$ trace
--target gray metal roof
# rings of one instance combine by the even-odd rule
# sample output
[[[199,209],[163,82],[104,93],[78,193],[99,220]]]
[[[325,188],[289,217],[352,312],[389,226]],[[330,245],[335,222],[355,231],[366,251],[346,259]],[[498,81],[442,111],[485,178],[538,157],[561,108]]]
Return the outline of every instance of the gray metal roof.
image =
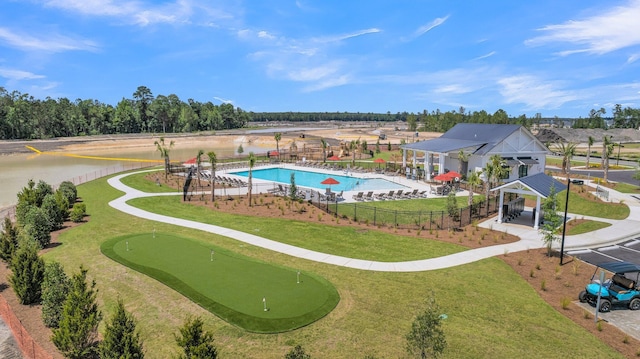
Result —
[[[568,187],[554,178],[543,173],[539,173],[534,175],[523,177],[513,181],[509,182],[497,187],[492,189],[492,191],[498,190],[502,188],[508,187],[516,183],[520,183],[545,198],[547,198],[550,194],[552,184],[555,188],[555,192],[558,193],[566,189]]]
[[[483,141],[474,141],[445,138],[441,137],[434,139],[403,145],[402,148],[409,150],[413,150],[429,152],[435,152],[444,153],[458,150],[471,147],[475,150],[485,144]]]
[[[438,138],[400,146],[405,149],[432,152],[438,152],[442,153],[454,151],[466,148],[473,147],[473,154],[482,155],[486,154],[498,144],[510,135],[521,128],[521,125],[509,124],[487,124],[459,123]]]

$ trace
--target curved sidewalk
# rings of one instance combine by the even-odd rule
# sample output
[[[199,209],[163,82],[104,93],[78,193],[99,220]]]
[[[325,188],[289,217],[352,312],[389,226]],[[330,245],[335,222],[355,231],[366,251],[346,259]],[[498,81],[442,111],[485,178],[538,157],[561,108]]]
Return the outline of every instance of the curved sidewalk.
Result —
[[[201,230],[230,238],[249,244],[303,259],[361,270],[395,272],[414,272],[441,269],[460,265],[507,253],[543,247],[543,244],[537,231],[530,228],[517,232],[507,229],[508,233],[519,236],[521,240],[517,242],[469,250],[441,257],[420,260],[399,262],[385,262],[356,259],[333,255],[314,251],[282,243],[247,233],[222,227],[153,213],[128,205],[127,201],[136,198],[180,194],[178,193],[146,193],[127,186],[119,180],[134,173],[127,173],[110,178],[107,183],[126,194],[110,202],[110,206],[127,214],[146,219],[179,226]],[[491,226],[497,230],[501,230],[491,219],[483,223],[483,227]],[[638,231],[639,226],[636,222],[634,230]],[[610,227],[618,227],[617,223]]]

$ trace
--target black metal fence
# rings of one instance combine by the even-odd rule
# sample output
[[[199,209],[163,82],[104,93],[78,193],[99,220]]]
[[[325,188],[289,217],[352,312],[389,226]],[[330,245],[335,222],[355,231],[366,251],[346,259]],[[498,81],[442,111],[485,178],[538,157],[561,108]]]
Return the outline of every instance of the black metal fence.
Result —
[[[409,228],[427,230],[454,229],[461,228],[470,224],[475,220],[486,218],[498,211],[499,201],[497,196],[460,209],[454,216],[445,211],[409,211],[393,210],[381,208],[366,202],[347,203],[314,201],[313,204],[329,213],[339,217],[348,218],[354,221],[371,224],[375,226],[384,226],[400,228]]]

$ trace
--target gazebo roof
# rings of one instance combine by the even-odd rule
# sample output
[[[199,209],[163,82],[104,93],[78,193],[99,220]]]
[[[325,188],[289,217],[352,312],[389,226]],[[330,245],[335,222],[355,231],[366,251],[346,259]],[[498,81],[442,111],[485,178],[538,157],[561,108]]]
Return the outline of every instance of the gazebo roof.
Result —
[[[444,153],[472,147],[474,148],[474,152],[486,142],[457,139],[445,138],[441,137],[433,139],[409,144],[403,146],[404,149],[428,152],[433,152]]]
[[[566,189],[568,187],[554,178],[543,173],[537,173],[537,174],[520,178],[497,187],[493,188],[492,191],[494,191],[506,188],[516,188],[524,186],[543,198],[547,198],[550,194],[552,185],[553,187],[554,185],[556,193],[560,192]]]

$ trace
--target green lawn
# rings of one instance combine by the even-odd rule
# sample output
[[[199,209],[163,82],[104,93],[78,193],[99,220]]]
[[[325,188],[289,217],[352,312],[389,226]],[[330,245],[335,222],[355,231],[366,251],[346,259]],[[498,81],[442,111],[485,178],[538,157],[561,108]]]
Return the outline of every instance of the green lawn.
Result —
[[[611,224],[606,222],[596,221],[592,221],[590,220],[577,225],[573,227],[568,228],[565,235],[575,235],[590,232],[611,226]],[[559,231],[561,232],[561,228]]]
[[[127,176],[121,179],[122,183],[130,187],[135,188],[144,192],[151,193],[158,193],[177,192],[181,192],[176,189],[161,185],[156,184],[152,181],[147,180],[145,177],[149,175],[149,172],[141,172],[143,173],[138,173]],[[155,175],[160,176],[165,176],[162,168],[153,171]]]
[[[437,241],[425,240],[408,236],[398,236],[376,231],[373,225],[370,231],[346,226],[331,226],[334,218],[319,210],[315,213],[309,213],[313,216],[321,215],[327,221],[327,225],[319,225],[301,221],[288,220],[286,224],[288,230],[282,231],[282,220],[274,218],[263,218],[230,214],[222,212],[212,212],[206,208],[181,202],[181,196],[153,197],[139,198],[129,201],[131,205],[151,212],[220,226],[258,235],[276,241],[330,254],[353,258],[380,261],[404,261],[438,257],[466,250],[465,247]]]
[[[164,233],[146,233],[116,237],[101,244],[102,253],[116,261],[151,277],[178,291],[211,312],[231,323],[253,332],[272,333],[292,330],[309,324],[323,317],[335,307],[339,301],[338,293],[330,283],[315,275],[308,273],[301,273],[299,283],[297,271],[255,260],[234,253],[219,247],[205,246],[188,239]],[[266,312],[263,306],[263,298],[268,299]]]
[[[603,202],[598,199],[593,198],[589,199],[584,198],[572,191],[569,195],[569,204],[568,211],[572,213],[589,216],[619,220],[627,218],[630,212],[628,206],[623,204]],[[558,211],[564,211],[566,200],[566,192],[564,191],[558,193]]]
[[[367,354],[378,358],[406,358],[405,339],[415,315],[425,308],[425,299],[432,293],[448,317],[443,326],[448,343],[443,358],[519,358],[595,357],[621,358],[620,354],[605,345],[594,336],[553,309],[538,296],[534,289],[497,257],[457,267],[434,271],[411,273],[385,273],[356,270],[304,260],[243,244],[231,239],[191,229],[145,220],[120,213],[106,204],[122,194],[107,185],[104,178],[77,187],[80,196],[86,205],[90,216],[87,223],[63,233],[59,236],[60,245],[44,254],[45,260],[59,260],[68,272],[77,271],[80,264],[89,270],[88,276],[98,284],[98,302],[106,318],[110,317],[118,297],[122,299],[127,309],[136,317],[148,358],[174,358],[179,352],[173,336],[189,316],[203,317],[206,329],[212,332],[222,358],[281,358],[298,343],[314,358],[364,358]],[[166,233],[191,240],[208,248],[212,246],[278,266],[299,269],[304,273],[313,273],[330,281],[338,290],[341,300],[333,311],[320,320],[299,329],[277,334],[260,334],[248,332],[217,317],[173,289],[147,276],[114,262],[100,253],[100,245],[111,238],[136,233],[152,233],[154,228],[160,233]],[[279,221],[281,232],[289,232],[289,220]],[[558,265],[556,260],[541,265]]]

